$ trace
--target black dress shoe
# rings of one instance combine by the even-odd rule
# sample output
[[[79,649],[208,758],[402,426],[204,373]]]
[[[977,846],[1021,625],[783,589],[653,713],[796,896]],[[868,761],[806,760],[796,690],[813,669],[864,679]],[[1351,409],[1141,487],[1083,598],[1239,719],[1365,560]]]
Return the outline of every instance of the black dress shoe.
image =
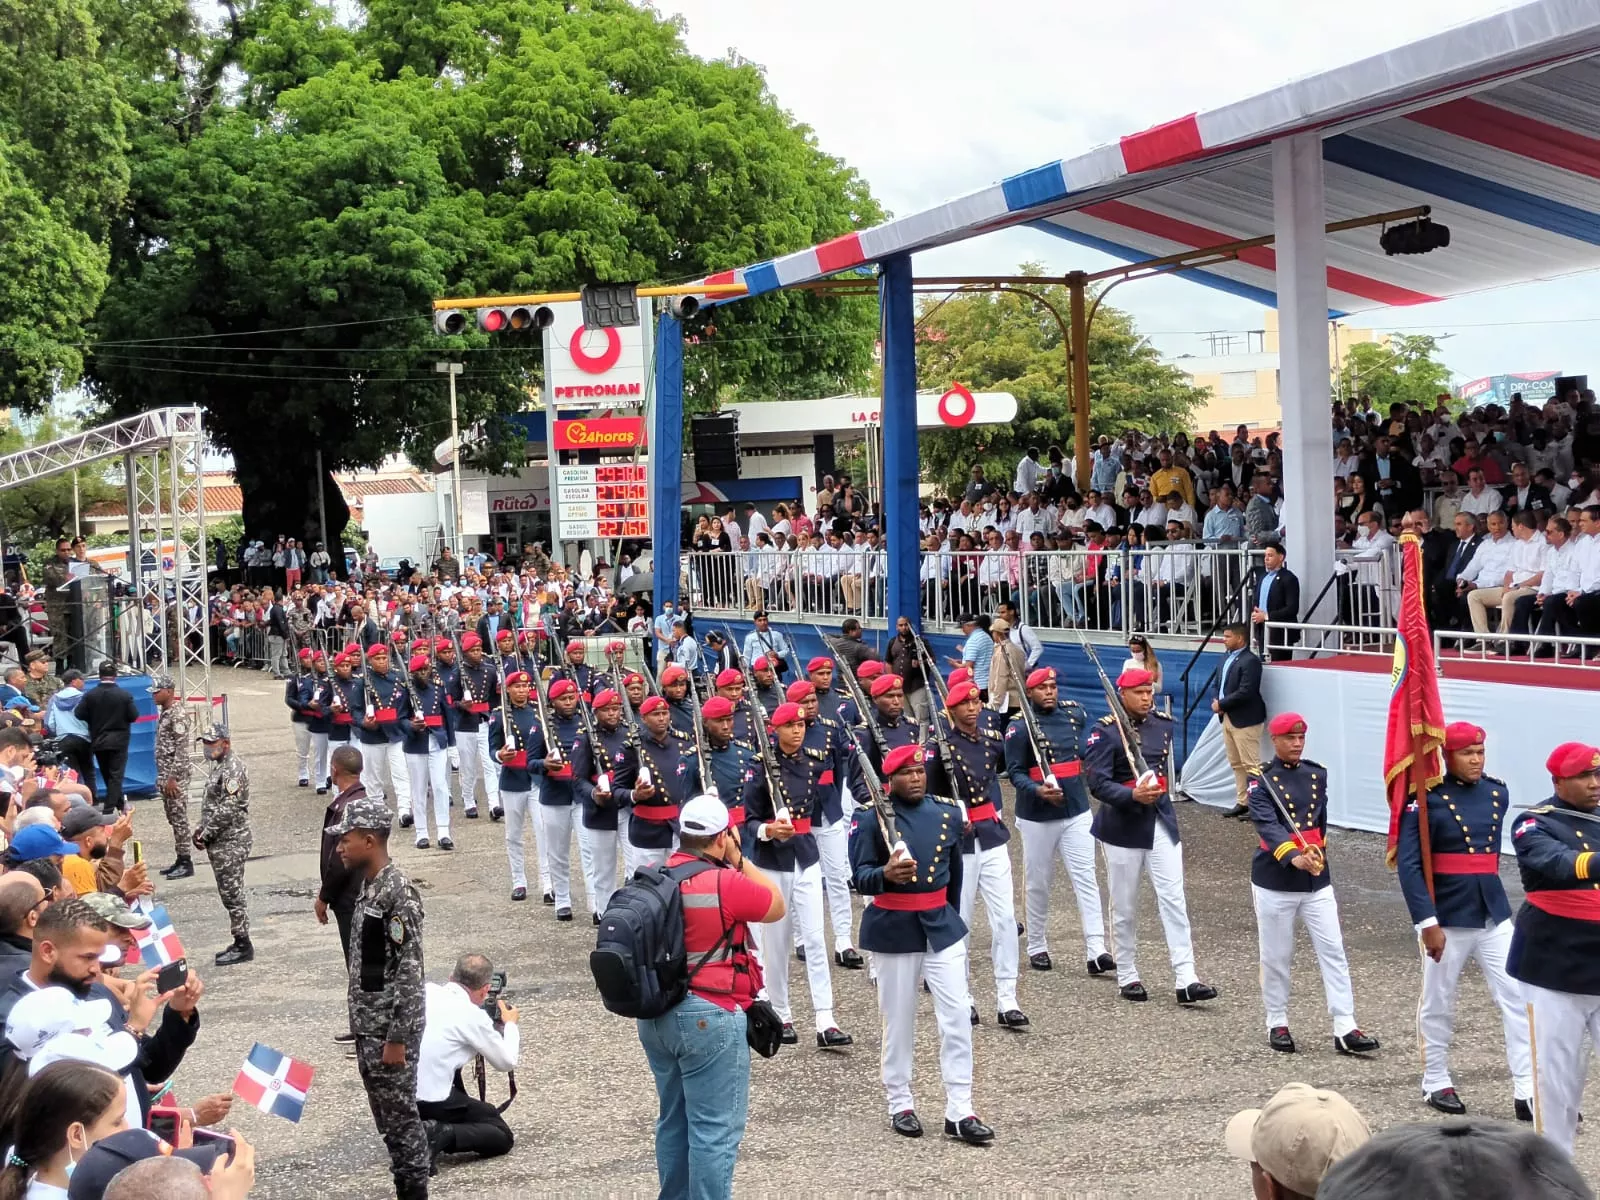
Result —
[[[1016,1008],[997,1013],[997,1024],[1003,1028],[1020,1029],[1029,1026],[1030,1022],[1026,1015]]]
[[[512,890],[511,896],[511,900],[515,902],[525,901],[527,897],[527,889],[524,887],[517,887]]]
[[[415,845],[416,849],[424,849],[429,848],[430,842],[428,838],[423,837],[416,840]]]
[[[795,949],[795,956],[798,961],[802,962],[806,962],[806,952],[804,946],[797,946]]]
[[[574,917],[573,911],[570,907],[564,906],[556,909],[555,918],[558,922],[571,922]]]
[[[970,1024],[975,1027],[981,1024],[981,1018],[975,1005],[970,1005]]]
[[[438,843],[438,847],[443,850],[449,851],[455,849],[454,844],[452,839],[448,837],[441,837]]]
[[[196,873],[192,860],[188,858],[183,858],[174,863],[172,867],[162,873],[167,879],[174,880],[191,877]]]
[[[344,1032],[334,1036],[333,1040],[336,1044],[345,1045],[353,1045],[356,1039],[354,1033]]]
[[[946,1119],[944,1123],[945,1136],[973,1145],[986,1145],[994,1139],[994,1131],[975,1116],[966,1116],[956,1123]]]
[[[1107,974],[1115,971],[1116,964],[1112,956],[1106,953],[1102,953],[1093,960],[1087,962],[1088,975],[1095,976]]]
[[[1221,814],[1225,818],[1245,818],[1248,814],[1249,810],[1247,805],[1240,803],[1236,803],[1232,808]]]
[[[819,1048],[842,1048],[853,1044],[853,1037],[834,1026],[830,1026],[827,1030],[817,1033],[816,1040]]]
[[[1515,1099],[1514,1103],[1515,1119],[1520,1122],[1533,1123],[1533,1113],[1531,1101],[1523,1099]]]
[[[219,966],[233,965],[253,960],[253,947],[248,938],[237,939],[227,948],[215,956],[215,964]]]
[[[497,806],[490,809],[490,817],[493,822],[498,822],[504,818],[504,809]]]
[[[316,790],[316,794],[320,796],[322,795],[326,795],[328,790],[326,787],[318,787]]]
[[[1467,1107],[1459,1097],[1455,1089],[1451,1087],[1430,1093],[1426,1096],[1426,1103],[1436,1110],[1447,1115],[1459,1116],[1467,1114]]]
[[[298,780],[298,787],[303,788],[310,788],[310,780],[303,778]]]
[[[1026,932],[1025,926],[1022,921],[1017,921],[1016,924],[1017,932],[1018,936],[1023,936]]]
[[[1048,952],[1040,952],[1029,955],[1029,964],[1032,969],[1040,971],[1049,971],[1053,969],[1053,964]]]
[[[1182,988],[1176,989],[1177,1002],[1181,1004],[1192,1004],[1217,998],[1219,992],[1213,987],[1197,981]]]
[[[555,896],[553,891],[545,891],[542,896],[542,903],[548,906],[553,906],[555,903]]]
[[[1141,982],[1135,981],[1120,987],[1119,993],[1122,998],[1129,1001],[1142,1002],[1148,1000],[1148,994]]]
[[[1376,1038],[1355,1029],[1344,1035],[1334,1037],[1334,1048],[1340,1055],[1350,1055],[1368,1053],[1377,1050],[1380,1044]]]
[[[852,947],[848,947],[842,951],[836,951],[834,957],[836,964],[842,967],[853,970],[865,968],[865,959]]]
[[[602,924],[601,915],[597,912],[591,914],[593,926],[598,927]]]
[[[479,819],[479,809],[475,806],[464,811],[464,815],[466,819]]]
[[[780,1037],[780,1044],[793,1045],[797,1044],[798,1040],[797,1034],[792,1023],[786,1022],[783,1025]]]
[[[894,1132],[902,1136],[910,1138],[919,1138],[923,1136],[923,1129],[919,1119],[913,1110],[908,1109],[895,1114],[891,1118],[891,1127]]]
[[[398,821],[401,828],[412,828],[414,821],[413,816],[408,812],[404,812],[399,815]]]
[[[1297,1048],[1293,1038],[1287,1026],[1276,1026],[1269,1031],[1269,1049],[1282,1053],[1295,1053]]]

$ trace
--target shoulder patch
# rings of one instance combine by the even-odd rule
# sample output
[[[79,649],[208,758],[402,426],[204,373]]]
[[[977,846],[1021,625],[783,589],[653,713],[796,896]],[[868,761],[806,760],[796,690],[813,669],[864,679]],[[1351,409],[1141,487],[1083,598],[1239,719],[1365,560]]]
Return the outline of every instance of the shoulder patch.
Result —
[[[398,916],[393,916],[389,922],[388,931],[390,940],[397,945],[403,944],[405,940],[405,925],[403,919]]]

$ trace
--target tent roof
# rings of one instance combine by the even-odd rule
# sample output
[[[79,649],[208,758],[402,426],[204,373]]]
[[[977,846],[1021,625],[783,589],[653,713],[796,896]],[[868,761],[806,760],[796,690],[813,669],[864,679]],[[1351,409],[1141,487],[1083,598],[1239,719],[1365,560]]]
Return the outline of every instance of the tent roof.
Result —
[[[1538,0],[1206,113],[1191,114],[1071,158],[1057,160],[963,197],[799,252],[709,277],[708,282],[743,281],[753,295],[1004,228],[1025,224],[1131,262],[1273,233],[1270,143],[1286,135],[1316,131],[1324,139],[1326,216],[1330,222],[1427,204],[1453,234],[1450,247],[1426,255],[1386,257],[1371,227],[1328,235],[1330,309],[1336,314],[1374,307],[1422,303],[1465,292],[1600,267],[1600,7],[1591,0]],[[1276,302],[1273,250],[1267,247],[1243,252],[1237,260],[1186,273],[1197,280],[1270,305]]]

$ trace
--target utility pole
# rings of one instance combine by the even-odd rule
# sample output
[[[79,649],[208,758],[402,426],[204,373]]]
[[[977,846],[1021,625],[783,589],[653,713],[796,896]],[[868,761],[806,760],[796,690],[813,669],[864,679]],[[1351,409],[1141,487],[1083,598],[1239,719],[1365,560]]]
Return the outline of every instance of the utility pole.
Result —
[[[459,436],[456,378],[464,372],[464,363],[438,361],[434,364],[436,372],[448,375],[449,385],[452,462],[453,555],[459,560],[462,553],[462,541],[463,519],[462,515],[461,450]]]
[[[335,571],[344,569],[344,558],[342,540],[342,529],[338,556],[332,553],[333,548],[329,540],[325,504],[325,494],[326,478],[324,474],[322,454],[320,446],[316,449],[315,457],[317,488],[317,499],[319,514],[319,524],[322,546],[330,559],[329,574],[336,576]],[[310,573],[308,568],[306,573],[309,578]]]

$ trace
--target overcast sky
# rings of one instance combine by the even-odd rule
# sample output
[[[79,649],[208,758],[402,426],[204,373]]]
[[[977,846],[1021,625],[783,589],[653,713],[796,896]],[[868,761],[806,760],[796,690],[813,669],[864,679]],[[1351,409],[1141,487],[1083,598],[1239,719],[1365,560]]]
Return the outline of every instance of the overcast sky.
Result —
[[[1291,78],[1334,67],[1510,6],[1487,0],[1343,0],[1333,4],[1285,4],[1280,0],[1211,0],[1199,5],[1162,0],[1128,0],[1090,5],[1081,0],[1006,0],[990,6],[967,0],[813,0],[801,5],[755,0],[658,0],[661,11],[685,18],[689,48],[705,57],[721,57],[731,49],[761,66],[779,102],[816,132],[821,146],[859,169],[885,207],[900,216],[1173,118],[1257,94]],[[1420,306],[1358,314],[1352,324],[1455,335],[1442,346],[1459,382],[1482,375],[1544,369],[1600,375],[1593,347],[1600,338],[1600,290],[1590,274]],[[1174,279],[1127,284],[1114,296],[1168,352],[1204,353],[1201,331],[1259,329],[1260,307],[1197,284]],[[1053,273],[1110,266],[1114,260],[1031,229],[1002,232],[917,256],[918,273],[1003,273],[1031,258]]]

